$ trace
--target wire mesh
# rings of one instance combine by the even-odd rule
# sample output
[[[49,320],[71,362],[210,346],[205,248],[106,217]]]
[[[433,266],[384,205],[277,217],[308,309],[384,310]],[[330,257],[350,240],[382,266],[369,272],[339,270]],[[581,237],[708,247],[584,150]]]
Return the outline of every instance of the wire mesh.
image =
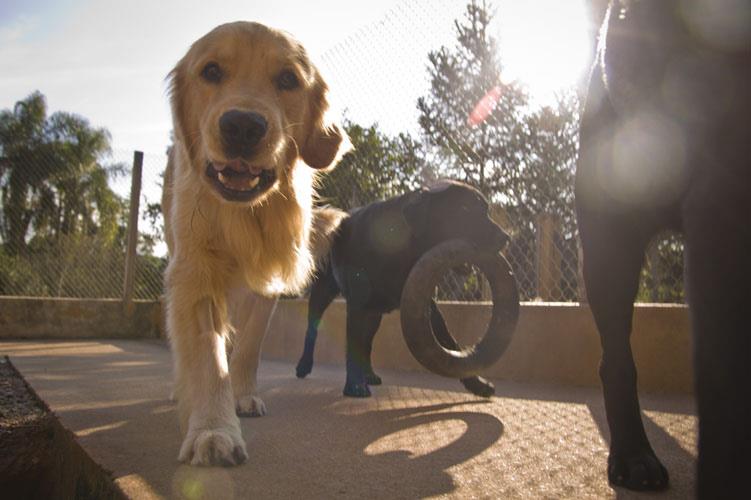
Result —
[[[59,148],[41,148],[35,151],[4,157],[0,188],[0,295],[87,298],[119,298],[123,296],[125,253],[127,235],[129,176],[133,152],[119,152],[107,154],[82,162],[61,156]],[[139,239],[139,251],[136,259],[134,299],[154,299],[162,293],[162,274],[166,259],[153,255],[153,248],[145,243],[146,234],[142,233]],[[159,166],[150,164],[151,168],[163,169],[163,160]],[[148,156],[154,163],[158,158]]]
[[[330,79],[333,94],[346,104],[344,124],[356,149],[323,182],[321,192],[323,201],[344,209],[365,205],[449,178],[466,182],[480,189],[490,201],[492,217],[513,237],[504,253],[514,271],[522,301],[586,301],[581,269],[581,253],[574,212],[573,178],[578,148],[579,98],[573,90],[554,105],[536,109],[519,88],[504,84],[499,71],[483,73],[485,66],[502,67],[503,51],[492,38],[492,19],[484,32],[485,52],[465,40],[471,39],[473,26],[483,26],[482,14],[471,14],[468,5],[447,1],[417,1],[400,3],[382,21],[360,31],[322,55],[323,74]],[[675,235],[660,235],[649,249],[637,302],[683,302],[682,241]],[[483,300],[483,278],[478,270],[451,270],[437,288],[435,297],[445,300]],[[484,103],[487,116],[479,124],[472,119]],[[481,10],[491,8],[488,2],[470,2]]]
[[[322,201],[346,210],[391,197],[449,178],[466,182],[480,189],[490,201],[492,218],[513,237],[504,252],[514,272],[522,300],[575,301],[584,299],[580,252],[573,207],[573,173],[576,161],[579,102],[575,93],[565,96],[558,105],[536,108],[515,84],[505,84],[499,76],[503,52],[486,30],[483,44],[460,46],[485,19],[460,2],[419,0],[399,3],[383,20],[357,32],[322,55],[320,65],[336,101],[346,105],[342,121],[355,147],[332,172],[325,176],[319,189]],[[119,151],[84,161],[54,148],[38,147],[21,154],[0,150],[0,294],[58,297],[115,298],[122,297],[132,151]],[[154,299],[162,294],[162,275],[166,265],[166,250],[161,232],[160,175],[166,162],[165,154],[145,154],[139,240],[135,271],[135,299]],[[637,300],[644,302],[683,302],[682,241],[675,235],[664,235],[649,247]],[[466,266],[449,272],[435,293],[442,300],[474,301],[487,299],[487,284],[479,271]]]

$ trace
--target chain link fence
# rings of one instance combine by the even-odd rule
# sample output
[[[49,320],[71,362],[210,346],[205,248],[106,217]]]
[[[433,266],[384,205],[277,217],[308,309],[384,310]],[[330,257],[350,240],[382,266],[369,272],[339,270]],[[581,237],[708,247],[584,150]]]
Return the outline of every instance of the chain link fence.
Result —
[[[587,301],[581,270],[581,249],[576,228],[566,228],[558,215],[544,212],[532,214],[534,223],[529,226],[521,224],[506,213],[501,205],[491,205],[491,217],[513,237],[503,253],[514,271],[521,299],[525,301],[569,302]],[[657,237],[649,247],[645,260],[637,302],[652,303],[684,303],[683,276],[683,244],[680,235],[667,233]],[[473,265],[465,265],[448,272],[437,288],[435,297],[440,300],[457,301],[478,301],[489,300],[490,294],[489,284],[480,271]],[[338,199],[353,200],[353,203],[333,203],[339,207],[348,209],[383,199],[369,196],[359,184],[325,182],[325,190],[339,194],[324,200]],[[396,186],[389,193],[394,196],[404,193]],[[367,152],[360,151],[367,157]]]
[[[120,151],[101,161],[99,166],[107,173],[106,187],[111,193],[81,191],[101,189],[90,175],[73,174],[75,178],[46,174],[57,160],[38,155],[21,166],[35,182],[22,188],[12,185],[8,172],[1,180],[1,201],[0,295],[21,296],[95,298],[122,298],[124,284],[128,210],[132,153]],[[576,231],[567,232],[556,214],[538,213],[531,229],[522,231],[501,205],[493,205],[492,217],[513,236],[504,253],[514,270],[522,300],[579,301],[584,297],[580,271],[580,251]],[[162,274],[166,264],[166,250],[163,242],[161,212],[158,206],[161,173],[165,163],[164,155],[150,154],[144,157],[145,178],[139,213],[139,239],[136,259],[133,297],[137,299],[157,299],[162,293]],[[682,279],[683,248],[680,236],[668,234],[654,241],[648,250],[637,300],[641,302],[682,302],[684,298]],[[437,297],[442,300],[471,301],[487,299],[489,287],[481,273],[471,265],[448,273],[438,288]],[[382,199],[365,190],[361,182],[325,184],[326,199],[347,200],[336,204],[346,209]],[[395,196],[419,186],[396,184],[390,187],[388,195]],[[377,152],[360,148],[359,155],[365,157],[377,156]],[[12,189],[25,189],[25,198],[18,195]]]
[[[457,87],[470,87],[473,76],[480,80],[488,76],[471,70],[484,65],[476,45],[461,42],[472,38],[475,26],[484,26],[481,14],[472,14],[462,2],[417,0],[399,4],[380,22],[363,29],[329,50],[319,61],[331,84],[333,97],[345,104],[345,126],[356,149],[324,180],[321,192],[324,201],[347,210],[451,178],[480,188],[490,200],[492,216],[513,238],[504,253],[515,273],[522,301],[586,301],[581,269],[581,253],[574,213],[573,181],[578,143],[578,97],[573,89],[569,101],[540,111],[528,110],[517,118],[527,129],[518,149],[525,158],[516,164],[504,158],[497,161],[488,151],[497,151],[499,157],[505,154],[503,147],[493,150],[486,145],[507,144],[505,137],[516,133],[496,112],[513,113],[502,101],[488,102],[486,97],[498,88],[511,95],[515,89],[492,79],[473,95],[448,90],[452,73],[463,76],[455,82]],[[668,233],[657,238],[648,250],[637,300],[641,302],[683,302],[683,246],[680,237]],[[487,300],[490,290],[481,273],[470,265],[449,272],[437,288],[436,297],[445,300]],[[469,123],[482,105],[487,106],[488,119],[480,126]],[[434,118],[426,110],[431,102],[441,104],[436,115],[458,115],[456,120]],[[494,30],[492,19],[479,36],[485,36]],[[456,63],[468,53],[476,59]],[[496,184],[489,188],[487,181],[496,176]],[[479,164],[486,166],[478,178]],[[493,15],[504,16],[501,8]],[[503,59],[502,45],[497,56]],[[489,5],[474,3],[481,9]]]
[[[79,162],[66,156],[61,148],[40,148],[27,154],[16,154],[11,158],[3,158],[0,182],[0,295],[47,297],[93,298],[123,298],[125,278],[131,168],[134,160],[132,152],[119,151],[102,157]],[[157,189],[148,189],[144,195],[139,221],[142,227],[133,261],[134,276],[132,299],[154,299],[160,296],[162,289],[162,275],[167,258],[153,254],[159,245],[158,227],[152,227],[148,212],[147,196],[153,200],[158,194]],[[151,172],[161,172],[164,167],[164,156],[146,155],[145,168]]]
[[[447,178],[467,182],[481,189],[491,201],[492,216],[513,238],[504,252],[515,273],[522,301],[583,301],[580,249],[573,210],[573,173],[575,164],[578,110],[575,95],[565,108],[536,111],[532,107],[513,116],[522,126],[514,128],[495,112],[500,109],[511,117],[515,108],[503,108],[504,102],[487,103],[489,116],[485,123],[466,124],[482,91],[432,116],[425,110],[437,102],[435,91],[439,64],[448,65],[464,11],[461,2],[419,0],[398,4],[382,21],[364,29],[327,51],[319,62],[335,100],[347,106],[343,113],[345,128],[356,147],[331,174],[325,176],[320,190],[322,201],[346,210],[417,189]],[[0,295],[97,298],[120,298],[124,295],[131,175],[133,152],[123,151],[85,160],[52,149],[38,148],[10,158],[0,150]],[[144,155],[139,214],[139,238],[133,266],[133,298],[154,300],[162,294],[162,275],[166,265],[166,250],[161,233],[160,176],[166,162],[165,154]],[[643,302],[682,302],[684,298],[682,279],[683,245],[676,235],[664,235],[649,247],[637,301]],[[439,299],[466,301],[487,300],[489,288],[480,271],[466,265],[447,274],[435,293]],[[439,122],[437,118],[454,113],[459,117],[455,122]],[[516,147],[514,155],[499,158],[511,146]],[[508,85],[508,95],[516,91]]]

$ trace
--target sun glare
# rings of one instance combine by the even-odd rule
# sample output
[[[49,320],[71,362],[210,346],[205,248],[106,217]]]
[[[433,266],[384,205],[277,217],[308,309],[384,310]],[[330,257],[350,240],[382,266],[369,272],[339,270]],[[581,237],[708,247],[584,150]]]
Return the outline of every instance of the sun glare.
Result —
[[[592,51],[587,11],[583,0],[536,0],[526,1],[506,0],[500,3],[496,16],[498,27],[501,57],[505,81],[517,80],[528,86],[532,99],[544,103],[552,101],[557,93],[580,82],[590,62]]]

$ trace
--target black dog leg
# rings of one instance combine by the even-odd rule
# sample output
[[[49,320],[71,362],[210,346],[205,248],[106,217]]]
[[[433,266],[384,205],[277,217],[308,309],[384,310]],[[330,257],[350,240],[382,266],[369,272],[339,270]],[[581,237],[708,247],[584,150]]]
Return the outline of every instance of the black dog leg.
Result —
[[[370,366],[370,352],[368,338],[371,341],[381,322],[382,314],[378,312],[363,309],[356,306],[352,306],[348,303],[347,309],[346,332],[347,337],[346,344],[346,366],[347,376],[343,394],[352,397],[368,397],[372,394],[369,389],[366,376],[369,371],[373,372]]]
[[[366,382],[369,385],[382,385],[382,380],[374,371],[372,367],[371,360],[372,346],[375,335],[377,332],[377,328],[376,328],[366,335],[364,344],[365,354],[365,363],[364,370]],[[380,325],[380,318],[379,323]]]
[[[296,368],[296,377],[303,378],[312,371],[314,351],[318,332],[318,327],[325,310],[339,293],[339,289],[329,263],[325,270],[318,275],[311,288],[308,307],[308,323],[305,337],[304,350]]]
[[[657,458],[646,436],[642,423],[637,393],[637,376],[630,345],[633,305],[638,289],[639,278],[646,243],[645,238],[628,232],[628,228],[634,226],[634,222],[614,220],[603,220],[602,216],[580,212],[579,220],[584,256],[584,276],[589,303],[600,334],[603,352],[600,368],[607,418],[611,436],[610,452],[608,462],[608,476],[611,484],[638,490],[654,490],[666,488],[668,481],[667,471]]]
[[[685,226],[687,249],[687,281],[689,302],[691,306],[699,423],[698,497],[703,499],[726,498],[747,498],[749,494],[748,473],[751,468],[751,330],[748,311],[751,282],[751,230],[747,218],[751,211],[751,197],[747,194],[750,184],[739,181],[741,174],[732,178],[733,187],[722,187],[721,174],[712,173],[712,178],[696,183],[704,188],[690,195],[686,201]]]
[[[431,300],[431,313],[430,320],[434,335],[440,344],[445,348],[455,350],[461,349],[450,333],[437,305],[434,300]],[[474,376],[460,379],[460,381],[468,391],[476,395],[487,398],[495,394],[495,387],[490,381],[479,376]]]

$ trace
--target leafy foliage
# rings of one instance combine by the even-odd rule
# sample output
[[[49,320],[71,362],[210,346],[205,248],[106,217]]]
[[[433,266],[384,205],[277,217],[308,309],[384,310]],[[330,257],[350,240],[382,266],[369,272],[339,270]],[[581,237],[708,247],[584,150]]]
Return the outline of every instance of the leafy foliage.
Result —
[[[123,200],[109,188],[109,179],[125,170],[122,165],[103,165],[101,159],[110,154],[109,133],[104,129],[91,127],[86,119],[70,113],[58,112],[48,117],[45,99],[41,93],[35,92],[24,100],[17,102],[13,109],[0,112],[0,147],[2,151],[0,178],[2,185],[2,217],[0,223],[0,234],[10,255],[27,251],[30,238],[57,239],[64,235],[96,235],[111,243],[120,236],[125,207]]]
[[[111,189],[110,180],[126,172],[122,164],[104,162],[111,154],[109,133],[105,129],[92,127],[86,119],[72,113],[58,112],[48,116],[45,97],[37,90],[12,108],[0,111],[0,288],[0,294],[79,297],[117,297],[122,294],[125,233],[128,203]],[[146,282],[161,283],[162,260],[139,256],[136,296],[143,295]]]
[[[524,114],[528,101],[525,91],[515,83],[504,83],[501,78],[501,66],[497,42],[488,32],[491,18],[485,6],[472,2],[467,7],[464,22],[456,21],[457,45],[452,49],[443,47],[428,54],[428,71],[431,82],[430,93],[418,99],[419,123],[427,144],[432,146],[444,175],[464,181],[478,188],[489,198],[494,198],[497,193],[512,193],[510,182],[521,165],[520,152],[524,138]],[[475,126],[469,123],[470,114],[487,93],[494,90],[500,95],[496,103],[488,103],[493,108],[485,120]]]
[[[485,2],[472,1],[467,5],[464,18],[455,22],[457,42],[454,48],[442,47],[428,55],[431,88],[428,94],[418,99],[419,121],[426,143],[438,161],[436,169],[440,175],[462,180],[478,188],[495,203],[497,220],[515,236],[507,252],[518,277],[523,297],[534,298],[536,294],[536,270],[534,259],[537,220],[541,214],[556,214],[562,227],[562,237],[570,242],[576,237],[573,204],[573,175],[578,147],[579,102],[574,93],[562,95],[555,106],[547,106],[533,110],[523,85],[503,80],[499,45],[491,35],[491,7]],[[562,266],[576,269],[576,251],[562,254]],[[477,119],[472,115],[483,106],[487,116]],[[562,298],[575,298],[575,289]],[[564,241],[561,248],[571,248]]]
[[[427,174],[427,165],[421,145],[403,132],[394,137],[390,137],[380,131],[376,123],[365,128],[346,119],[343,125],[354,148],[341,161],[335,170],[323,178],[319,191],[321,201],[343,209],[348,209],[401,194],[419,187],[421,176]]]

